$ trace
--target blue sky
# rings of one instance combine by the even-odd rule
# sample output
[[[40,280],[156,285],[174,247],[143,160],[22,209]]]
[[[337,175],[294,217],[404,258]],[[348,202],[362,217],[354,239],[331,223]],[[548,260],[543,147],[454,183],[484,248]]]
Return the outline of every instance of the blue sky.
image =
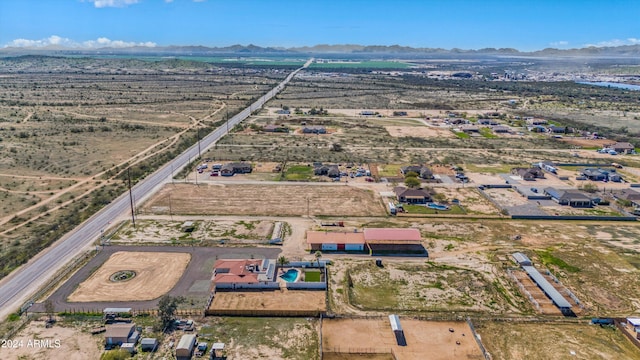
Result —
[[[549,47],[566,48],[613,45],[640,44],[640,0],[530,0],[526,1],[478,0],[404,0],[389,1],[360,0],[0,0],[0,47],[62,45],[74,47],[91,47],[141,45],[151,46],[182,45],[226,46],[234,44],[289,47],[322,44],[403,45],[407,46],[473,49],[488,47],[511,47],[527,51]]]

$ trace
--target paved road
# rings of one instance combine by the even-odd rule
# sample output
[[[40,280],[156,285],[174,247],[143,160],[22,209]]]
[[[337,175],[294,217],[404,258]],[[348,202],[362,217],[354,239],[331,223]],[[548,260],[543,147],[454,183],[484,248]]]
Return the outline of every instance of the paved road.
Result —
[[[0,282],[0,319],[4,319],[12,312],[16,311],[34,293],[51,279],[55,272],[59,270],[99,237],[102,230],[109,227],[111,223],[130,209],[129,193],[125,193],[58,241],[48,249],[42,252]],[[209,148],[230,129],[251,115],[253,111],[257,110],[284,88],[287,83],[300,71],[310,65],[313,59],[310,59],[304,66],[292,72],[280,83],[245,109],[233,117],[225,124],[201,139],[200,143],[194,145],[145,179],[134,186],[132,190],[133,196],[139,203],[159,189],[166,182],[170,180],[173,173],[179,171],[188,164],[189,160],[197,158],[199,154]]]

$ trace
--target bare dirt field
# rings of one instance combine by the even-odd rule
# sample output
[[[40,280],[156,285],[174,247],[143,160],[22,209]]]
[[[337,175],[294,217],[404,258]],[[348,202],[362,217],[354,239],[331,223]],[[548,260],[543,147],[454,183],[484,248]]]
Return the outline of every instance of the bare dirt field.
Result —
[[[454,138],[457,136],[448,129],[443,129],[431,127],[423,126],[385,126],[385,128],[389,134],[393,137],[406,137],[410,136],[415,137],[434,138],[432,137],[441,138]]]
[[[157,193],[141,210],[146,213],[168,214],[170,196],[173,214],[215,214],[238,215],[253,215],[276,214],[280,216],[322,215],[339,216],[380,216],[386,214],[380,200],[373,191],[364,190],[342,185],[320,185],[316,186],[288,184],[284,185],[203,185],[197,186],[186,184],[167,185]]]
[[[486,194],[490,196],[494,201],[503,206],[515,206],[527,204],[528,200],[524,197],[512,189],[496,188],[492,188],[484,190]]]
[[[210,220],[198,220],[187,217],[183,220],[169,220],[165,214],[156,218],[147,218],[139,217],[136,222],[136,228],[129,222],[122,226],[118,234],[111,239],[112,244],[121,243],[125,244],[138,243],[152,243],[191,244],[206,245],[223,240],[227,244],[241,244],[245,245],[265,243],[271,237],[274,225],[274,221],[254,220],[226,220],[222,219]],[[192,232],[186,232],[181,228],[185,221],[191,221],[195,224]]]
[[[602,147],[609,144],[616,142],[610,139],[599,139],[579,138],[563,137],[560,141],[571,144],[583,147]]]
[[[495,360],[526,359],[589,359],[628,360],[640,358],[640,349],[636,348],[618,329],[582,324],[540,324],[496,323],[475,323],[476,328],[487,350]]]
[[[369,352],[390,353],[392,348],[398,360],[430,359],[434,360],[455,359],[483,359],[482,353],[474,339],[468,325],[463,322],[432,322],[401,318],[401,325],[404,330],[407,346],[398,346],[387,317],[379,319],[338,319],[324,320],[322,326],[323,353],[358,353]],[[461,345],[455,344],[457,340]],[[454,329],[453,333],[448,329]]]
[[[214,299],[208,310],[214,311],[219,310],[236,310],[261,312],[294,310],[295,311],[326,311],[325,291],[320,291],[277,290],[273,291],[252,291],[216,292]]]
[[[112,255],[92,276],[82,283],[78,287],[67,299],[71,302],[122,301],[138,301],[155,299],[172,289],[182,275],[190,260],[191,255],[186,253],[136,252],[117,252]],[[137,274],[130,280],[115,282],[109,280],[113,273],[125,270],[132,270]]]
[[[13,338],[11,345],[15,344],[16,347],[3,345],[0,354],[1,359],[22,359],[45,360],[76,360],[99,359],[101,354],[100,342],[97,338],[72,327],[65,327],[57,325],[46,329],[44,321],[32,321]]]

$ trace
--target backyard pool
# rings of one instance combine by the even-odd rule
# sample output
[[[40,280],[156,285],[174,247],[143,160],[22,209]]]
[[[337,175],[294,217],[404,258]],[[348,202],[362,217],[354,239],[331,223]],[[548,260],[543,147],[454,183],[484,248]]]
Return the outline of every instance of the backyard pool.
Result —
[[[300,271],[296,269],[289,269],[287,272],[281,275],[279,277],[287,282],[295,282],[298,278],[300,274]]]
[[[427,207],[438,210],[449,210],[449,208],[448,206],[435,203],[429,203],[428,202]]]

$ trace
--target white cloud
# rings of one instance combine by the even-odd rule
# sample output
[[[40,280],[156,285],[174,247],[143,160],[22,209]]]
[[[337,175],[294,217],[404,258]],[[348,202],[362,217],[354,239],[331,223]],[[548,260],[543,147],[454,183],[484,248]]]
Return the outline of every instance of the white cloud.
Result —
[[[564,47],[568,45],[570,43],[567,41],[562,40],[562,41],[551,42],[549,45],[555,47]]]
[[[84,41],[80,43],[68,38],[64,38],[56,35],[53,35],[47,38],[37,40],[25,39],[16,39],[4,45],[4,47],[17,47],[40,48],[50,46],[57,46],[71,48],[85,48],[89,49],[107,47],[121,48],[137,46],[150,47],[154,47],[158,45],[153,42],[129,42],[121,40],[112,40],[106,37],[100,37],[97,39]]]
[[[96,8],[113,7],[125,7],[129,5],[138,3],[141,0],[87,0],[85,1],[92,2]]]
[[[628,38],[623,40],[619,39],[614,39],[606,41],[602,41],[594,44],[586,44],[585,47],[611,47],[627,45],[635,45],[640,44],[640,39],[636,38]]]

